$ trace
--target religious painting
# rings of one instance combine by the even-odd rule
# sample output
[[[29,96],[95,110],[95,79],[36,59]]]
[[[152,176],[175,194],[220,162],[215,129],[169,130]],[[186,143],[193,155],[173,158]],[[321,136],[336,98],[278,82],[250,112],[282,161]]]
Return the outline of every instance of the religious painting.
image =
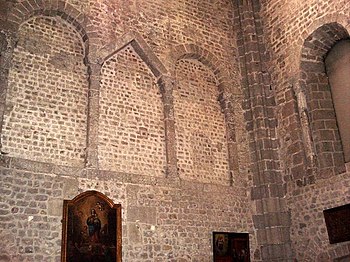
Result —
[[[121,262],[121,242],[122,238],[121,231],[121,205],[115,204],[111,200],[101,193],[96,191],[87,191],[77,196],[72,200],[64,200],[63,212],[62,247],[62,253],[61,262]]]
[[[228,252],[228,234],[222,233],[217,233],[215,234],[214,235],[214,246],[215,254],[218,256],[225,256]]]
[[[214,262],[250,262],[249,241],[249,233],[219,232],[213,232],[213,244]]]
[[[346,204],[348,205],[345,205],[329,209],[323,211],[329,239],[330,244],[338,243],[348,241],[350,241],[350,204]]]

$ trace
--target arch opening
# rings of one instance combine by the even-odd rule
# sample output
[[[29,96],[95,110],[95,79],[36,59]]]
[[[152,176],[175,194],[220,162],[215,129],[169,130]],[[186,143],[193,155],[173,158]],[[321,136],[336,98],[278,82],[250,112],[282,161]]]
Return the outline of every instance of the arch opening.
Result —
[[[349,113],[350,107],[349,103],[350,99],[350,84],[349,80],[350,66],[350,39],[346,39],[340,41],[335,44],[327,55],[325,62],[326,70],[331,90],[334,107],[338,126],[342,144],[343,148],[344,156],[346,162],[350,162],[350,122]]]
[[[325,64],[325,59],[329,50],[339,41],[349,37],[348,33],[339,23],[328,23],[315,30],[304,42],[301,57],[300,87],[305,97],[306,103],[305,109],[308,119],[307,126],[302,127],[310,131],[303,134],[309,137],[304,137],[304,141],[311,141],[311,143],[305,142],[303,146],[312,148],[306,148],[306,151],[312,152],[309,156],[314,155],[315,159],[308,162],[315,165],[319,178],[325,178],[345,171],[345,166],[344,155],[336,117],[332,95]],[[314,167],[309,168],[314,169]]]

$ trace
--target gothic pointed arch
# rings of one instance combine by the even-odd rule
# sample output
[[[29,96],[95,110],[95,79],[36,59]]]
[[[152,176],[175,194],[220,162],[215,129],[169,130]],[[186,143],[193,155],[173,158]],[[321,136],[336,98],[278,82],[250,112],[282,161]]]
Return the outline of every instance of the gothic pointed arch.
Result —
[[[93,58],[93,62],[101,65],[99,93],[99,109],[106,114],[100,114],[98,135],[99,139],[98,148],[101,169],[126,172],[131,171],[136,174],[150,176],[163,176],[168,168],[169,148],[168,139],[169,135],[167,121],[168,117],[166,100],[165,96],[164,80],[167,75],[166,68],[139,34],[134,32],[129,32],[116,41],[114,41],[97,51],[97,55]],[[110,147],[117,149],[111,152]]]
[[[167,74],[168,72],[164,65],[158,58],[146,42],[139,33],[135,32],[128,32],[121,37],[116,41],[114,41],[100,49],[95,60],[101,64],[130,44],[139,56],[146,64],[151,70],[155,77],[159,78]]]

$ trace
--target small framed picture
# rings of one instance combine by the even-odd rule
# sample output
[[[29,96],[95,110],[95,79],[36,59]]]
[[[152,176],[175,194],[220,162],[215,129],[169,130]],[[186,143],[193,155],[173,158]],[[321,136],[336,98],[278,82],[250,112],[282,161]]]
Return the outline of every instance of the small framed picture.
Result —
[[[83,262],[92,261],[96,262],[100,261],[107,262],[121,262],[121,242],[122,238],[121,211],[121,205],[115,204],[111,200],[101,193],[96,191],[87,191],[77,196],[72,200],[64,200],[63,210],[62,231],[62,243],[61,262]]]
[[[345,204],[347,205],[344,205],[329,209],[323,211],[324,217],[329,238],[329,239],[330,244],[333,244],[343,242],[350,241],[350,204]]]
[[[213,250],[214,262],[250,262],[249,239],[249,233],[218,232],[213,232]]]

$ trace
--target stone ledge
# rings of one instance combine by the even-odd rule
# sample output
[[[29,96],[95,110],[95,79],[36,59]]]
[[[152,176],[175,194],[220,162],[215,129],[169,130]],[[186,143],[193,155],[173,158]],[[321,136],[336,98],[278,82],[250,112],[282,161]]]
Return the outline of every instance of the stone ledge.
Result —
[[[103,181],[110,181],[128,184],[139,184],[155,186],[161,186],[196,190],[198,192],[216,192],[237,194],[238,193],[243,197],[247,197],[247,190],[244,188],[226,185],[204,183],[190,180],[184,180],[177,177],[158,177],[114,171],[100,170],[81,167],[75,167],[56,165],[56,164],[11,157],[2,155],[0,159],[0,168],[11,169],[43,174],[54,175],[70,178],[78,178],[97,179]]]

